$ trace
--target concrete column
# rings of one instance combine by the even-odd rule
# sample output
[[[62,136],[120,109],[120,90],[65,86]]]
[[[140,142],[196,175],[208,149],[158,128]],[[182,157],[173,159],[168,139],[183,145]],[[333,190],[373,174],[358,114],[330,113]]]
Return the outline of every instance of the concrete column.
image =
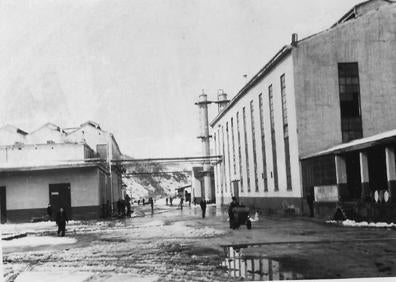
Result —
[[[342,202],[344,196],[347,192],[347,177],[346,166],[346,162],[344,157],[340,155],[335,155],[335,159],[336,177],[336,181],[338,189],[339,198]]]
[[[361,200],[364,201],[368,201],[370,198],[369,179],[369,175],[368,162],[367,153],[365,152],[359,152],[360,169],[361,189]]]
[[[391,197],[391,202],[396,203],[396,177],[395,156],[395,152],[394,148],[390,147],[386,147],[385,149],[386,159],[386,169],[387,175],[388,189],[390,193]]]

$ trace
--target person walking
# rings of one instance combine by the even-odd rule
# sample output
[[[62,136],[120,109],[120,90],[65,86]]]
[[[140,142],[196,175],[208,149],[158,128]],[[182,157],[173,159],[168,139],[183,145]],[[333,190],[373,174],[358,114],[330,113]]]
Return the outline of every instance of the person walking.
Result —
[[[68,222],[68,219],[66,213],[62,207],[61,207],[58,212],[56,216],[56,223],[58,227],[58,232],[57,230],[58,237],[61,233],[62,238],[65,234],[66,222]]]
[[[151,206],[151,212],[153,215],[154,211],[154,202],[152,197],[150,197],[149,200],[149,202]]]
[[[125,196],[125,203],[127,211],[127,216],[130,217],[131,213],[131,199],[127,193]]]
[[[205,200],[203,199],[201,199],[200,204],[201,209],[202,213],[202,218],[205,218],[206,212],[206,208],[207,204]]]
[[[182,195],[180,198],[180,205],[182,211],[183,209],[183,205],[184,199]]]

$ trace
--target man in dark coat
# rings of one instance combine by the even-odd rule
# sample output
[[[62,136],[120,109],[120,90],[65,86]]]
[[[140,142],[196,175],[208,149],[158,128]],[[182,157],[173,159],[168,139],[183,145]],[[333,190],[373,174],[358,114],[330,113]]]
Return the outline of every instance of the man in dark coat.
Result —
[[[63,208],[62,209],[61,207],[56,216],[56,223],[58,227],[58,232],[57,230],[58,237],[61,233],[61,236],[64,236],[65,234],[66,221],[67,223],[68,221],[68,219],[66,213]]]
[[[131,202],[130,204],[131,199],[127,193],[125,196],[125,201],[127,212],[127,216],[130,216],[131,214]]]
[[[149,200],[149,202],[151,206],[151,212],[153,215],[154,211],[154,202],[152,197],[150,197]]]
[[[308,193],[310,194],[307,194],[306,198],[310,213],[310,217],[314,217],[314,198],[313,193]]]
[[[184,199],[182,195],[180,198],[180,205],[182,211],[183,209],[183,205]]]
[[[230,228],[234,229],[236,226],[236,224],[233,209],[239,206],[239,204],[236,197],[234,195],[232,198],[232,201],[229,206],[228,211],[229,218]]]
[[[200,205],[202,212],[202,218],[205,218],[206,211],[206,207],[207,205],[205,200],[203,199],[201,199],[200,204]]]

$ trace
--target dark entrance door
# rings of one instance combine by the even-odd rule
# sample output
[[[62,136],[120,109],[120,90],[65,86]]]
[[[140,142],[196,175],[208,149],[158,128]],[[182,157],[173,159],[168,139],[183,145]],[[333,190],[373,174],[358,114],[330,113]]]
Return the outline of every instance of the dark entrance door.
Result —
[[[71,197],[70,184],[68,183],[62,183],[60,184],[50,184],[49,187],[49,195],[50,203],[53,209],[53,215],[54,217],[61,207],[64,209],[68,218],[71,218],[72,214],[71,213]]]
[[[1,223],[5,223],[7,218],[6,211],[7,211],[6,206],[6,188],[5,186],[1,186],[0,189],[0,207],[1,219]]]
[[[368,154],[368,159],[369,179],[369,183],[372,194],[376,190],[387,190],[387,181],[386,168],[386,164],[385,147],[377,147],[369,150]]]

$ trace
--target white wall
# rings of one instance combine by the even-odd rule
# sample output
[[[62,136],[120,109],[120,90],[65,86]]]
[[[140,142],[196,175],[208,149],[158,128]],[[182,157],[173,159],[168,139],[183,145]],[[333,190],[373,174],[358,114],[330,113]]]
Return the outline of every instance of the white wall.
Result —
[[[121,153],[118,150],[116,145],[110,135],[110,133],[101,130],[93,127],[89,125],[86,125],[69,134],[66,138],[67,141],[72,142],[86,142],[89,146],[91,148],[96,152],[96,146],[102,144],[111,144],[112,154],[112,159],[118,159],[121,157]]]
[[[242,169],[243,183],[243,193],[240,189],[240,197],[301,197],[300,171],[299,167],[297,134],[296,123],[295,100],[292,56],[288,55],[270,72],[235,104],[224,115],[213,127],[214,130],[221,130],[222,126],[224,130],[224,135],[226,135],[226,122],[230,122],[232,116],[234,120],[234,133],[237,174],[237,178],[240,179],[239,169],[237,124],[236,113],[239,112],[239,124],[241,144]],[[282,107],[280,83],[280,76],[285,73],[287,107],[288,113],[289,139],[290,149],[292,184],[292,190],[288,191],[286,186],[286,172],[284,142],[283,130]],[[268,88],[272,84],[273,91],[277,159],[278,181],[279,191],[274,191],[274,178],[270,176],[273,171],[272,150]],[[263,170],[263,158],[261,150],[261,137],[259,103],[259,96],[261,92],[263,96],[263,103],[266,157],[267,166],[268,192],[264,192],[264,180],[262,176]],[[255,183],[253,149],[250,106],[250,100],[253,100],[257,166],[259,192],[255,192]],[[247,191],[247,177],[244,133],[243,120],[243,107],[245,107],[250,183],[250,192]],[[228,175],[228,157],[226,148],[225,152],[226,178],[227,186],[234,179]],[[232,147],[230,147],[231,167],[231,171],[233,170],[232,157]],[[222,141],[218,150],[221,152]]]
[[[15,173],[11,175],[1,175],[0,180],[0,186],[6,186],[6,200],[7,210],[25,209],[46,208],[49,202],[49,184],[64,183],[70,183],[71,191],[71,207],[99,205],[99,180],[97,168],[80,168],[78,169],[68,169],[45,171],[36,171],[19,173]]]
[[[0,164],[28,164],[42,164],[51,161],[80,160],[84,160],[84,155],[85,144],[41,144],[39,145],[30,145],[14,146],[0,147]]]

